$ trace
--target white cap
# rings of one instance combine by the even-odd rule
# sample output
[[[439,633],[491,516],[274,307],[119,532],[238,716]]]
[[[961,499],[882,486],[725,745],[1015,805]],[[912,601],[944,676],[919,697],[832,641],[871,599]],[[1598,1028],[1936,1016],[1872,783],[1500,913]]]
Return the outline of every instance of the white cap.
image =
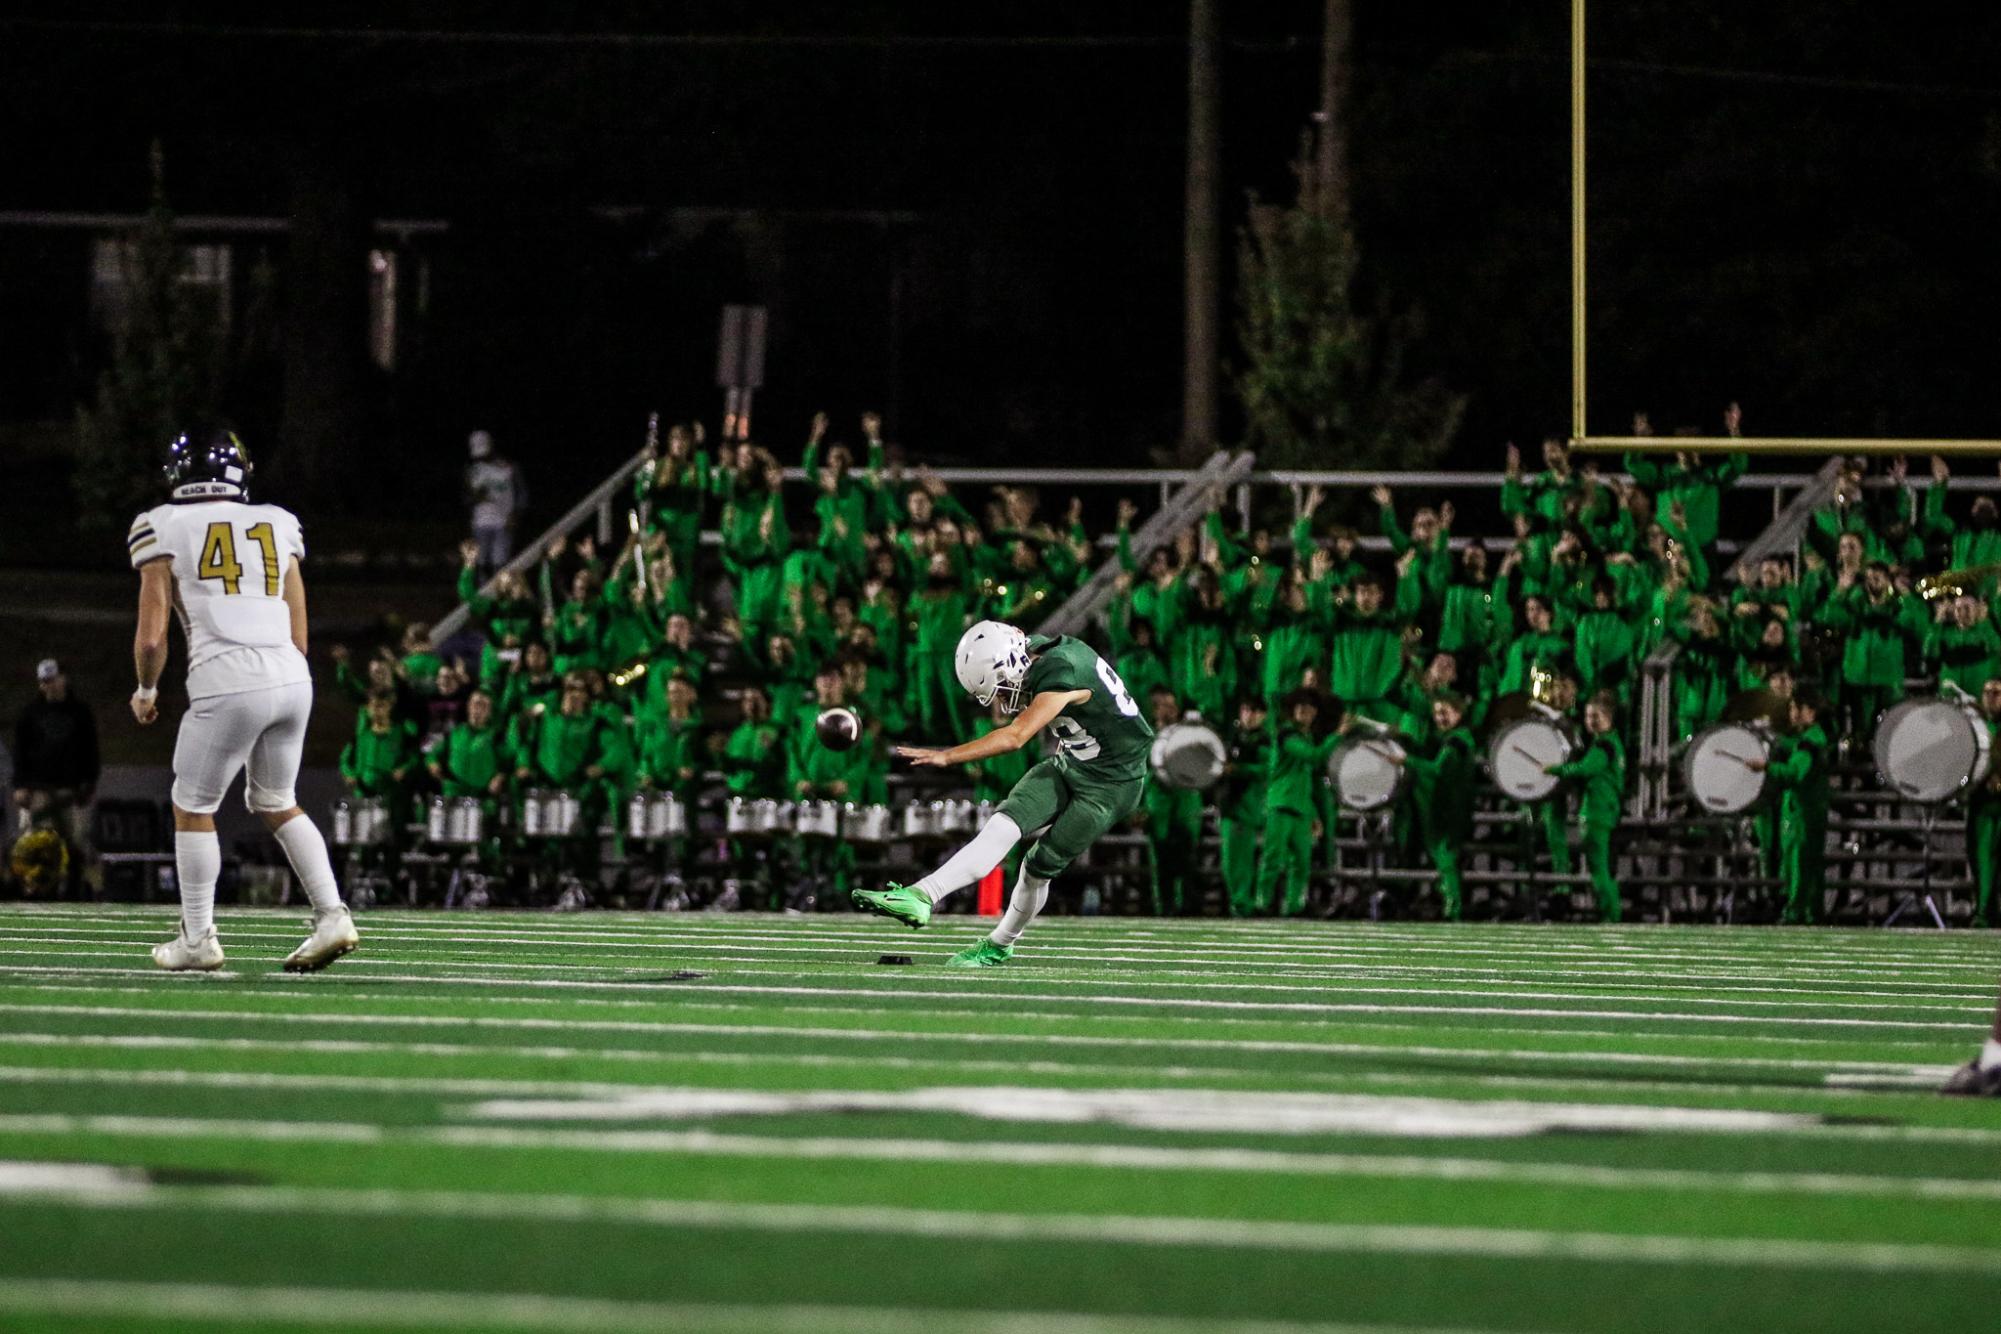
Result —
[[[483,460],[491,455],[493,447],[493,437],[484,429],[472,431],[468,438],[469,454],[475,460]]]
[[[38,682],[46,682],[54,680],[61,675],[61,668],[57,660],[53,658],[49,658],[39,661],[36,670],[36,678]]]

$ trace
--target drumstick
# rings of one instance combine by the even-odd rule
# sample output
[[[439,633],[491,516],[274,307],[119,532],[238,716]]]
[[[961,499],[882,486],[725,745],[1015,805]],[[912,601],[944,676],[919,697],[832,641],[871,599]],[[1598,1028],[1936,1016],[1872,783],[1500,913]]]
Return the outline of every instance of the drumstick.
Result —
[[[1536,765],[1541,766],[1543,761],[1531,752],[1517,744],[1511,744],[1510,749]]]
[[[1393,763],[1398,759],[1396,752],[1379,744],[1364,741],[1359,743],[1360,748],[1368,751],[1380,757]]]
[[[1722,757],[1736,762],[1748,768],[1754,767],[1757,761],[1732,753],[1718,750],[1714,753]]]

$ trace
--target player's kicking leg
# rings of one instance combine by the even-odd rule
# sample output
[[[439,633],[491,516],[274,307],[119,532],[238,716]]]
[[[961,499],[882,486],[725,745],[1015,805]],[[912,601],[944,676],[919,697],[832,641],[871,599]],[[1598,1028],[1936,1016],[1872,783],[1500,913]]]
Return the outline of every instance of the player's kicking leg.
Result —
[[[1092,846],[1110,828],[1138,808],[1144,792],[1144,781],[1105,782],[1072,773],[1060,775],[1062,805],[1026,855],[1005,912],[993,932],[947,960],[952,967],[992,967],[1012,959],[1015,944],[1045,905],[1051,881]]]
[[[998,865],[1021,838],[1021,827],[1006,813],[996,813],[974,838],[956,852],[935,871],[909,886],[892,883],[882,890],[855,890],[850,897],[855,907],[893,919],[917,930],[929,924],[934,904],[947,895],[977,882]]]
[[[1954,1072],[1939,1092],[1949,1095],[2001,1097],[2001,1005],[1998,1005],[1994,1025],[1979,1054]]]
[[[258,813],[284,853],[313,909],[311,935],[282,962],[285,971],[302,973],[320,970],[356,948],[360,941],[347,906],[341,901],[326,843],[316,825],[297,804],[294,791],[312,699],[310,685],[297,685],[274,692],[274,716],[249,753],[246,768],[245,802]]]

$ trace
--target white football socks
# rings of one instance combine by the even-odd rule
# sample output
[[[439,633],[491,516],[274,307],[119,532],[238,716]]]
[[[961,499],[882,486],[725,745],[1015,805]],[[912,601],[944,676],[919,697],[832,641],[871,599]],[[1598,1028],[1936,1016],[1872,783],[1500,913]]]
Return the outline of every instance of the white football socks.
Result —
[[[326,843],[311,818],[301,813],[274,830],[274,836],[287,858],[315,912],[323,913],[339,908],[341,902]]]
[[[1011,948],[1046,903],[1050,881],[1030,875],[1024,864],[1010,898],[1009,905],[990,937],[994,943],[1005,948]]]
[[[221,856],[218,835],[211,831],[176,831],[175,836],[176,871],[182,908],[183,934],[188,941],[198,941],[214,929],[214,899],[221,868]]]
[[[1986,1041],[1977,1061],[1978,1068],[1989,1069],[2001,1068],[2001,1039],[1990,1037]]]
[[[956,852],[937,870],[919,880],[913,887],[927,894],[935,904],[951,893],[975,883],[996,867],[1021,838],[1021,830],[1012,818],[1004,814],[995,814],[975,837]]]

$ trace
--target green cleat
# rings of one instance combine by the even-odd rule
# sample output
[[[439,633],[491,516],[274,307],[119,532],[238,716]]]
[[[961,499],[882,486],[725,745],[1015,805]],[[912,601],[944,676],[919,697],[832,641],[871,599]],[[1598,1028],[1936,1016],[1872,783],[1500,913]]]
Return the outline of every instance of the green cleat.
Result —
[[[950,957],[946,966],[964,968],[977,968],[998,966],[1007,962],[1013,957],[1013,948],[995,943],[989,938],[984,937],[972,946]]]
[[[903,923],[913,929],[920,929],[928,924],[932,911],[932,901],[922,890],[891,883],[886,890],[855,890],[851,896],[852,903],[857,909],[882,915]]]

